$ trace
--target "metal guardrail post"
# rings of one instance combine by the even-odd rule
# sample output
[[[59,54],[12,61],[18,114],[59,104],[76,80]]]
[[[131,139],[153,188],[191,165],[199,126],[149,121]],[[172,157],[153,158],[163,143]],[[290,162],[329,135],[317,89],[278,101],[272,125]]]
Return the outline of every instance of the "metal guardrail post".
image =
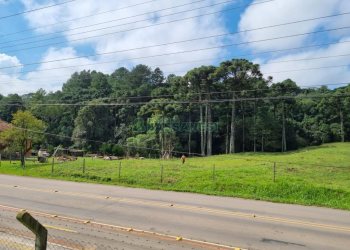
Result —
[[[35,242],[35,250],[46,250],[47,248],[47,236],[48,232],[46,228],[42,225],[33,217],[27,212],[19,212],[16,217],[18,221],[19,221],[26,227],[35,234],[36,237]]]

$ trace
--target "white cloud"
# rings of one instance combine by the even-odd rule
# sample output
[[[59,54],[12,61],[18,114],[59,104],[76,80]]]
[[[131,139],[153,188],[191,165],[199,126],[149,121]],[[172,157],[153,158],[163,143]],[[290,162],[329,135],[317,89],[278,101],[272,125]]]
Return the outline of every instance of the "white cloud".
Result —
[[[350,48],[350,43],[340,43],[327,46],[310,48],[302,52],[294,51],[290,51],[283,53],[277,53],[268,58],[262,57],[255,58],[254,61],[268,63],[261,67],[263,72],[274,77],[275,82],[284,80],[288,78],[292,79],[302,86],[309,85],[330,84],[335,83],[350,82],[350,76],[349,67],[333,67],[341,65],[348,65],[350,56],[336,57],[327,58],[316,60],[299,60],[304,59],[349,54]],[[257,5],[247,8],[245,12],[241,15],[241,19],[239,25],[239,30],[244,30],[277,24],[342,13],[350,11],[350,1],[342,0],[310,0],[306,1],[300,0],[278,0],[267,4]],[[348,26],[350,22],[350,15],[336,16],[338,17],[327,18],[306,22],[249,32],[242,34],[241,39],[244,41],[251,41],[315,31],[319,29],[329,29]],[[252,43],[244,47],[255,52],[283,49],[304,46],[312,44],[321,44],[328,40],[335,42],[342,41],[350,41],[350,29],[344,29],[340,31],[328,32],[321,35],[309,35],[257,43]],[[309,68],[323,68],[325,69],[305,70],[301,70]],[[275,63],[274,62],[293,60],[293,62]],[[272,72],[289,71],[282,73],[274,73]]]
[[[336,67],[343,65],[348,65],[350,58],[350,43],[338,43],[340,44],[335,44],[328,47],[310,51],[291,54],[279,57],[272,60],[268,60],[266,65],[262,65],[262,71],[265,73],[274,77],[274,81],[282,81],[288,78],[292,79],[302,86],[323,85],[338,83],[350,82],[350,74],[349,67]],[[323,59],[313,60],[302,60],[306,58],[319,58],[323,56]],[[302,69],[310,69],[312,68],[321,68],[323,69],[305,70]],[[280,72],[283,71],[288,71],[290,72],[278,73],[273,72]],[[344,39],[350,42],[350,37]],[[291,62],[281,62],[279,61],[293,61]],[[300,71],[292,71],[300,69]]]
[[[45,61],[78,56],[83,49],[88,47],[91,54],[122,50],[172,42],[228,32],[221,14],[203,16],[179,22],[169,22],[172,20],[185,18],[219,10],[228,5],[220,5],[206,9],[194,10],[198,7],[221,2],[217,0],[213,0],[197,3],[186,1],[157,1],[147,4],[101,15],[94,14],[139,3],[137,0],[131,0],[127,2],[114,0],[106,1],[85,0],[87,1],[78,1],[31,13],[25,15],[28,25],[33,28],[46,26],[35,31],[40,35],[63,30],[68,30],[61,35],[68,41],[65,47],[48,48],[41,60]],[[130,67],[139,63],[150,65],[158,65],[167,73],[182,73],[195,66],[216,62],[215,58],[228,55],[228,51],[224,49],[216,49],[191,53],[178,54],[169,56],[133,59],[155,55],[222,45],[225,41],[223,37],[209,39],[117,53],[66,61],[57,61],[52,63],[39,65],[38,71],[21,75],[20,80],[16,77],[18,71],[6,71],[7,76],[13,83],[10,88],[0,84],[1,91],[6,91],[26,93],[41,88],[48,90],[59,90],[64,82],[74,71],[86,69],[97,70],[108,73],[121,66]],[[342,0],[278,0],[268,3],[253,5],[247,8],[241,15],[238,30],[244,30],[316,17],[330,15],[341,12],[350,11],[350,1]],[[251,41],[337,27],[346,26],[350,23],[350,15],[336,17],[243,33],[240,37],[242,41]],[[319,84],[323,83],[350,80],[350,76],[344,68],[335,68],[327,70],[290,72],[281,74],[273,74],[276,81],[291,78],[302,84]],[[254,58],[259,63],[317,57],[338,54],[344,54],[350,48],[348,44],[339,44],[325,48],[315,49],[310,49],[306,52],[292,52],[276,54],[269,58],[263,57]],[[257,43],[252,43],[241,48],[256,52],[308,45],[312,43],[322,43],[325,36],[321,39],[315,35],[308,35],[294,38]],[[339,57],[339,58],[270,64],[262,66],[262,70],[267,73],[287,70],[345,64],[350,57]],[[171,9],[160,13],[137,17],[96,25],[94,24],[136,15],[183,4],[191,3],[185,7]],[[27,10],[53,4],[54,0],[39,1],[33,0],[21,0]],[[333,41],[345,39],[350,39],[350,30],[345,29],[341,31],[327,33],[328,38]],[[56,70],[46,70],[52,68],[95,63],[91,66],[78,66]],[[75,35],[77,33],[120,24],[116,27]],[[195,60],[200,62],[180,64],[164,67],[160,65]],[[159,18],[160,16],[187,10],[195,11]],[[134,28],[156,24],[163,22],[171,23],[141,29]],[[75,40],[89,36],[100,36],[96,38]],[[7,61],[5,65],[20,64],[18,60],[11,63]],[[236,37],[232,37],[229,41],[237,42]],[[100,64],[106,61],[114,61],[114,63]],[[71,19],[77,19],[72,22],[64,22]],[[127,29],[133,30],[128,32],[120,32]],[[90,14],[90,18],[80,18]],[[102,36],[111,32],[115,32],[111,35]],[[52,23],[59,23],[59,25],[48,25]],[[136,22],[147,18],[150,19],[140,22]],[[214,58],[211,62],[207,58]],[[88,26],[80,29],[81,26]]]
[[[25,18],[29,21],[28,24],[31,28],[41,28],[36,30],[39,33],[44,33],[58,31],[64,27],[60,24],[52,26],[50,24],[59,22],[61,17],[64,18],[65,14],[65,5],[59,5],[54,7],[32,12],[26,13]],[[36,9],[51,5],[55,3],[54,1],[45,1],[45,3],[39,3],[34,0],[22,0],[23,5],[25,6],[26,10]]]
[[[30,85],[32,90],[37,90],[35,89],[41,88],[52,91],[59,90],[64,82],[76,71],[80,71],[84,69],[88,69],[88,67],[78,66],[81,65],[90,64],[96,62],[85,58],[80,58],[72,60],[64,60],[60,61],[60,59],[71,58],[79,57],[75,50],[71,47],[65,47],[67,48],[56,49],[52,48],[48,50],[46,54],[43,56],[42,61],[54,61],[52,62],[43,64],[35,71],[27,73],[23,78],[27,85]],[[75,67],[72,65],[77,65]],[[99,70],[97,66],[97,70]]]
[[[24,94],[30,92],[31,92],[32,88],[28,88],[28,87],[25,81],[21,80],[16,77],[8,75],[0,75],[0,93],[1,95],[14,94]]]
[[[229,4],[223,4],[204,9],[194,10],[196,8],[222,2],[218,0],[212,0],[198,3],[186,1],[158,1],[101,15],[93,14],[140,3],[140,1],[132,0],[127,2],[115,0],[105,1],[86,0],[74,2],[41,11],[32,12],[25,15],[28,25],[33,28],[46,26],[35,31],[40,35],[63,30],[70,30],[62,33],[68,44],[67,48],[49,48],[41,61],[78,56],[76,50],[83,46],[90,46],[90,53],[102,54],[107,52],[168,43],[176,41],[192,39],[210,34],[219,34],[227,32],[224,23],[219,14],[205,16],[141,29],[135,28],[157,24],[199,15],[220,10]],[[37,72],[22,75],[22,79],[26,82],[26,88],[13,87],[13,92],[20,91],[33,91],[41,87],[47,90],[56,90],[61,88],[64,77],[69,77],[75,70],[90,69],[99,70],[106,73],[110,73],[117,68],[123,66],[130,67],[143,62],[148,65],[159,65],[191,60],[198,60],[212,58],[214,63],[216,56],[222,56],[227,52],[222,49],[216,49],[188,54],[181,54],[168,56],[139,59],[133,58],[145,57],[154,55],[201,48],[217,46],[223,44],[223,37],[204,40],[199,40],[194,42],[182,43],[112,54],[102,55],[89,59],[83,58],[76,60],[63,61],[40,65]],[[164,69],[167,73],[176,72],[184,72],[193,67],[201,64],[201,62],[189,64],[178,64]],[[54,1],[39,2],[34,0],[21,0],[27,10],[53,4]],[[99,25],[94,24],[124,18],[188,3],[187,6],[175,8],[160,12],[112,22]],[[115,63],[61,69],[59,70],[41,71],[49,68],[64,67],[74,65],[99,63],[114,60]],[[78,35],[73,34],[120,24],[124,25]],[[90,39],[74,40],[91,36],[96,36],[114,32],[113,35],[102,36]],[[194,11],[163,17],[161,16],[188,10]],[[128,32],[120,32],[127,29],[134,29]],[[89,18],[78,19],[89,14]],[[75,22],[64,22],[75,18]],[[51,23],[61,23],[51,27]],[[85,25],[87,28],[75,29]],[[204,63],[210,63],[207,59]],[[137,22],[145,19],[149,20]]]
[[[310,0],[306,1],[302,0],[279,0],[264,4],[253,5],[247,9],[241,16],[241,19],[239,25],[239,30],[242,31],[262,27],[302,20],[329,15],[331,15],[343,10],[339,9],[340,4],[345,2],[345,0]],[[241,35],[242,41],[254,41],[268,38],[286,36],[296,34],[311,32],[318,28],[330,26],[336,20],[333,18],[328,18],[326,19],[322,19],[293,24],[247,32]],[[291,38],[250,44],[249,47],[255,50],[261,51],[262,50],[286,48],[290,47],[291,45],[298,46],[307,41],[313,35],[309,35]],[[339,25],[339,19],[336,24]]]
[[[72,65],[83,65],[96,63],[96,61],[90,60],[85,58],[81,58],[72,60],[68,60],[59,61],[60,59],[77,57],[78,55],[74,49],[70,47],[58,49],[50,48],[46,54],[42,57],[42,61],[54,61],[49,63],[41,64],[36,71],[29,72],[21,75],[17,74],[2,73],[0,76],[0,94],[10,94],[14,93],[23,94],[35,91],[41,88],[50,91],[55,91],[61,89],[62,85],[74,72],[83,70],[84,69],[89,69],[89,67],[77,66]],[[97,66],[96,66],[96,70],[103,70]],[[1,64],[1,55],[0,57],[0,66]],[[9,66],[8,62],[5,66]],[[49,69],[56,69],[54,70],[47,70]]]
[[[5,54],[0,54],[0,74],[16,75],[20,69],[21,68],[21,64],[18,58],[14,56],[10,56]],[[14,69],[13,66],[16,66]]]

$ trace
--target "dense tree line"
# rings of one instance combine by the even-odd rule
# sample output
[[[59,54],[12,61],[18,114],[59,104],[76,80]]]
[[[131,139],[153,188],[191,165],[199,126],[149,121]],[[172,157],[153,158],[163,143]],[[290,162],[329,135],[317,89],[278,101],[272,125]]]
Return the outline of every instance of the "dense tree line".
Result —
[[[273,84],[272,77],[263,77],[258,65],[243,59],[234,59],[222,63],[218,66],[204,66],[190,70],[183,76],[170,75],[165,77],[159,67],[153,70],[145,65],[137,65],[133,69],[119,68],[109,75],[94,71],[84,71],[75,73],[64,83],[61,91],[47,93],[41,89],[34,93],[22,96],[12,95],[0,97],[0,118],[9,122],[16,111],[26,109],[43,121],[47,125],[44,147],[52,148],[60,145],[79,148],[92,152],[121,155],[161,155],[169,158],[174,152],[205,155],[251,151],[288,151],[311,145],[318,145],[322,143],[350,140],[350,85],[330,90],[326,87],[314,88],[301,88],[290,79]]]

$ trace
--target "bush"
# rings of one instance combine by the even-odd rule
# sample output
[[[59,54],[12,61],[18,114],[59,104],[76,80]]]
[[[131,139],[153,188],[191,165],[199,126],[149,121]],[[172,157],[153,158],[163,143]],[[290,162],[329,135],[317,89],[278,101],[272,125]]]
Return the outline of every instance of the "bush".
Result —
[[[116,156],[123,156],[125,155],[125,151],[123,147],[119,145],[114,145],[112,148],[111,153]]]
[[[99,150],[100,150],[101,153],[106,154],[111,154],[112,152],[112,145],[105,143],[101,145]]]

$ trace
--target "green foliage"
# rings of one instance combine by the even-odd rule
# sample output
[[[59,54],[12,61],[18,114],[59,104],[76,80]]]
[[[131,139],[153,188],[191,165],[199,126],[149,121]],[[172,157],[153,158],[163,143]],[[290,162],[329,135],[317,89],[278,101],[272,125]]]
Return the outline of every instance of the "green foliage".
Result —
[[[13,118],[13,114],[17,112],[18,110],[22,110],[24,107],[24,103],[22,99],[19,95],[15,94],[13,95],[9,95],[6,97],[2,97],[0,100],[0,118],[5,121],[10,122],[11,122],[12,118]]]
[[[80,110],[79,111],[74,123],[75,125],[72,138],[74,142],[76,147],[86,149],[92,151],[96,151],[101,143],[102,142],[113,141],[113,131],[111,127],[113,123],[113,116],[109,108],[105,106],[98,106],[99,102],[95,101],[90,103],[91,105],[85,107]],[[92,105],[97,103],[97,106]]]
[[[158,145],[156,133],[153,131],[149,131],[145,134],[138,134],[137,136],[128,138],[126,142],[126,146],[128,155],[134,156],[137,155],[141,155],[146,156],[146,155],[154,153],[154,149],[153,151],[152,148],[157,148]]]
[[[100,152],[106,155],[111,154],[112,152],[111,147],[112,149],[112,145],[105,143],[104,143],[100,146],[99,150]]]
[[[123,156],[125,155],[125,152],[124,147],[121,146],[116,144],[115,145],[111,144],[103,143],[99,149],[100,152],[106,155]]]
[[[61,91],[47,93],[41,89],[36,92],[22,96],[10,95],[6,97],[0,96],[0,119],[10,122],[13,114],[19,110],[27,110],[47,125],[45,140],[43,145],[47,148],[60,146],[81,148],[93,152],[101,151],[112,155],[112,145],[129,146],[128,154],[135,155],[161,154],[169,156],[176,151],[208,155],[225,153],[254,152],[273,152],[286,151],[329,142],[350,141],[350,96],[350,86],[337,88],[332,90],[325,87],[317,89],[306,88],[302,89],[290,79],[281,82],[271,83],[272,78],[263,76],[259,65],[244,59],[232,59],[221,63],[217,66],[201,66],[188,71],[184,76],[170,75],[166,77],[159,67],[154,69],[141,64],[130,69],[118,68],[110,75],[95,71],[83,71],[74,73],[64,84]],[[164,137],[163,130],[168,131],[171,139]],[[110,144],[109,150],[101,144]],[[62,106],[54,103],[65,103]],[[97,106],[106,104],[110,106]]]
[[[113,145],[112,147],[112,151],[111,151],[113,155],[118,156],[124,156],[125,154],[125,150],[123,146],[119,145]]]
[[[35,117],[28,111],[19,111],[13,115],[13,119],[11,122],[12,128],[9,129],[1,133],[2,138],[9,142],[11,142],[11,146],[18,150],[23,146],[23,142],[29,140],[33,142],[33,143],[37,143],[43,140],[44,136],[45,124],[40,120]]]
[[[127,159],[119,161],[110,161],[99,159],[86,158],[85,174],[82,170],[83,159],[79,157],[77,161],[58,164],[52,176],[50,163],[39,165],[35,164],[27,166],[25,170],[21,169],[18,162],[9,163],[8,161],[3,161],[0,173],[77,181],[157,189],[200,193],[215,195],[238,197],[279,202],[321,206],[350,210],[350,153],[350,143],[334,143],[305,149],[288,153],[241,153],[234,155],[220,155],[209,157],[188,157],[184,166],[178,157],[169,160],[145,159]],[[276,182],[273,182],[273,162],[277,162]],[[163,183],[160,183],[160,168],[163,164]],[[118,175],[118,167],[121,162],[121,180]],[[213,180],[213,165],[215,165],[215,180]]]
[[[45,138],[43,133],[46,127],[44,123],[40,120],[36,118],[28,111],[19,111],[13,115],[13,119],[11,122],[12,127],[8,130],[4,131],[0,134],[0,138],[8,147],[9,151],[16,152],[20,152],[22,165],[24,168],[24,156],[28,148],[31,148],[31,144],[39,143]]]

